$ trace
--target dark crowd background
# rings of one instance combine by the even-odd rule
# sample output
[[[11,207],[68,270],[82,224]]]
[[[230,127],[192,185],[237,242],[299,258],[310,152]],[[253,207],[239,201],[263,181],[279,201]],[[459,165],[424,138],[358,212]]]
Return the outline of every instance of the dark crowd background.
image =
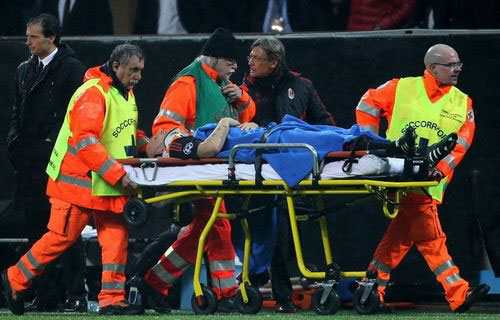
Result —
[[[269,1],[282,6],[285,0],[181,0],[76,0],[68,16],[62,19],[63,35],[105,35],[148,34],[211,33],[218,27],[225,27],[236,33],[262,33],[266,14],[270,10]],[[495,29],[500,27],[500,2],[495,0],[287,0],[286,12],[292,32],[333,31],[363,31],[411,28],[428,29]],[[58,0],[5,0],[0,2],[0,35],[9,36],[24,35],[26,21],[41,12],[50,13],[61,19],[61,14],[58,10]],[[174,28],[169,24],[160,30],[158,28],[160,20],[166,18],[159,12],[162,5],[166,6],[182,27]]]
[[[447,43],[457,49],[464,66],[457,86],[473,98],[477,129],[473,145],[457,170],[454,180],[447,190],[445,202],[440,209],[440,218],[448,238],[449,250],[464,277],[476,281],[479,275],[477,271],[491,267],[500,276],[500,190],[496,183],[500,178],[497,167],[500,162],[497,127],[500,114],[496,107],[500,98],[496,85],[500,67],[496,60],[500,52],[500,36],[499,1],[350,0],[300,1],[289,0],[288,17],[293,33],[276,34],[285,45],[288,65],[313,81],[318,93],[340,127],[348,127],[355,123],[354,109],[363,92],[396,77],[421,75],[424,69],[423,57],[428,47],[437,43]],[[146,52],[146,64],[142,81],[136,91],[141,127],[148,132],[171,78],[198,54],[209,33],[219,26],[227,27],[234,32],[241,43],[241,57],[238,70],[231,80],[239,84],[248,68],[245,59],[252,41],[261,36],[268,1],[177,0],[178,18],[186,34],[179,36],[158,35],[159,1],[140,0],[136,1],[76,0],[73,14],[66,18],[62,41],[72,47],[88,68],[105,62],[114,46],[127,40],[141,46]],[[24,42],[25,24],[28,19],[42,12],[52,12],[57,16],[57,0],[20,1],[0,1],[0,89],[3,94],[0,105],[0,238],[24,238],[23,215],[12,209],[13,184],[12,168],[6,156],[5,141],[13,99],[13,79],[17,65],[30,56]],[[344,270],[364,270],[387,224],[378,201],[367,200],[338,211],[328,217],[334,258]],[[391,278],[412,300],[441,290],[419,254],[413,249]],[[156,211],[146,227],[131,232],[134,239],[149,238],[168,227],[169,221],[161,211]],[[313,238],[302,242],[306,260],[322,267],[320,239]],[[0,242],[1,269],[15,262],[22,248]],[[379,15],[387,17],[389,13],[376,8],[390,2],[395,17],[392,21],[371,19]],[[307,235],[319,235],[318,226],[307,223],[302,227]],[[332,202],[350,202],[350,197],[331,197]],[[417,285],[425,290],[404,291]],[[133,243],[130,248],[140,250],[140,244]],[[354,30],[371,32],[348,32]]]

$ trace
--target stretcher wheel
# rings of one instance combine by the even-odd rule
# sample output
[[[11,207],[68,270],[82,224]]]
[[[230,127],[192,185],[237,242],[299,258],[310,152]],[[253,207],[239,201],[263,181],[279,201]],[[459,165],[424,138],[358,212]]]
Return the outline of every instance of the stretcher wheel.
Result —
[[[313,309],[316,314],[323,315],[327,315],[336,313],[340,307],[340,298],[336,290],[332,290],[332,291],[326,300],[324,304],[321,304],[321,299],[324,291],[324,287],[318,287],[312,298]]]
[[[237,305],[239,312],[243,314],[255,314],[260,311],[262,304],[262,295],[258,288],[245,283],[245,287],[248,299],[248,302],[245,304],[242,297],[241,290],[239,290],[236,297]]]
[[[194,203],[190,202],[188,203],[183,203],[177,206],[174,206],[173,213],[173,223],[174,223],[180,227],[183,227],[189,225],[192,221],[195,214],[195,207]]]
[[[361,286],[354,292],[353,297],[353,304],[355,311],[359,314],[373,314],[377,312],[379,308],[380,303],[378,293],[376,289],[372,290],[365,302],[366,303],[361,303],[361,299],[365,288]]]
[[[194,292],[191,300],[191,304],[193,311],[197,314],[212,314],[216,312],[218,300],[215,292],[211,289],[204,286],[202,288],[203,297],[202,295],[198,300]]]
[[[126,204],[124,209],[124,213],[123,215],[126,222],[129,226],[138,228],[143,226],[147,222],[149,214],[147,204],[143,199],[135,198],[131,198]]]

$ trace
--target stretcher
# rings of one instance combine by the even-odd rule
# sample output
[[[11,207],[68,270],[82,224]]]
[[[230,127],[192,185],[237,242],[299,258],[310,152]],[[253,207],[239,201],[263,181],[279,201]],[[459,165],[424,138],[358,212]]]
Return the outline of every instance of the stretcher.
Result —
[[[438,185],[436,181],[414,180],[391,175],[359,176],[353,172],[347,178],[331,179],[336,175],[328,172],[328,168],[338,166],[345,161],[326,162],[350,157],[375,156],[378,151],[332,152],[320,163],[313,147],[306,144],[265,144],[243,144],[235,146],[231,151],[229,159],[212,158],[199,160],[183,160],[168,158],[142,159],[137,158],[120,160],[125,166],[131,178],[141,185],[141,191],[126,204],[124,215],[129,224],[136,226],[144,224],[147,219],[147,205],[167,201],[173,202],[178,213],[180,204],[211,196],[216,200],[211,216],[200,236],[198,246],[193,280],[194,292],[192,299],[193,310],[198,314],[209,314],[216,311],[217,298],[211,289],[200,284],[200,274],[205,240],[216,219],[239,219],[245,235],[242,277],[237,297],[239,311],[248,315],[260,311],[262,299],[259,289],[251,284],[249,276],[249,261],[252,237],[246,218],[251,197],[266,195],[282,195],[286,200],[298,267],[304,277],[318,281],[320,285],[313,297],[313,309],[318,314],[334,314],[340,306],[340,299],[336,291],[336,287],[340,278],[359,278],[367,276],[365,271],[341,271],[332,258],[326,216],[322,214],[312,216],[297,214],[294,201],[295,196],[315,197],[317,212],[323,213],[325,208],[323,197],[327,195],[376,195],[383,203],[383,211],[386,218],[393,219],[398,213],[398,202],[406,191]],[[233,159],[240,148],[253,148],[263,151],[279,148],[302,148],[310,152],[313,162],[313,169],[310,175],[293,187],[288,186],[272,169],[256,160],[256,164],[239,164]],[[298,222],[304,221],[314,219],[319,223],[326,269],[322,271],[312,271],[307,268],[303,256],[302,247],[298,229]],[[245,197],[240,213],[224,213],[218,212],[225,196]],[[144,199],[145,188],[152,188],[164,194]],[[202,178],[193,178],[182,172],[201,172]],[[366,297],[357,297],[365,302]],[[422,162],[417,160],[411,163],[417,164]],[[353,301],[360,306],[360,301]]]

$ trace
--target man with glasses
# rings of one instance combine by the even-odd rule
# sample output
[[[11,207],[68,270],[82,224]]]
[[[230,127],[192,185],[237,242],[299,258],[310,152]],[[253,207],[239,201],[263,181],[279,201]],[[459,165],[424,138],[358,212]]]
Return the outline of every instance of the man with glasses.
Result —
[[[419,146],[426,140],[429,145],[439,142],[445,136],[456,133],[459,138],[451,153],[438,162],[431,174],[434,179],[440,181],[440,185],[428,189],[426,193],[408,193],[402,202],[398,216],[391,222],[376,250],[368,268],[378,272],[377,281],[382,310],[391,311],[383,304],[385,289],[391,274],[414,244],[420,252],[444,289],[446,298],[451,309],[456,312],[466,312],[472,304],[486,296],[490,288],[485,284],[472,288],[469,283],[460,277],[458,267],[453,263],[446,246],[446,237],[441,227],[437,212],[437,205],[441,203],[446,186],[450,183],[454,169],[463,158],[473,139],[475,128],[472,100],[455,86],[463,66],[456,51],[448,45],[438,44],[429,48],[424,58],[426,69],[423,76],[394,79],[375,89],[369,89],[362,97],[356,109],[357,122],[378,135],[380,118],[384,117],[388,121],[387,139],[394,140],[402,136],[407,128],[414,127],[419,139]]]
[[[231,118],[227,125],[248,121],[254,116],[255,105],[249,95],[236,85],[230,82],[229,78],[236,71],[239,48],[237,41],[228,29],[218,28],[205,43],[200,56],[176,75],[161,104],[159,112],[153,123],[152,132],[156,139],[160,136],[163,140],[168,156],[184,159],[198,159],[201,140],[193,138],[191,131],[208,123],[215,123],[224,118]],[[171,310],[166,298],[172,285],[182,274],[184,270],[195,263],[198,241],[202,231],[211,215],[214,204],[213,198],[195,201],[195,215],[192,222],[182,231],[177,239],[158,263],[146,272],[143,283],[144,292],[152,308],[159,313],[167,313]],[[218,311],[228,311],[235,306],[232,301],[238,289],[234,273],[234,262],[235,254],[231,239],[231,229],[228,219],[217,219],[212,230],[208,233],[205,248],[208,257],[213,288],[219,300]],[[223,205],[220,211],[225,211]]]
[[[264,37],[253,42],[248,59],[249,71],[244,79],[243,89],[249,93],[256,105],[256,113],[253,122],[242,124],[240,128],[245,129],[268,126],[271,122],[280,123],[283,117],[287,114],[294,116],[314,125],[334,125],[334,121],[331,115],[326,109],[318,95],[311,81],[289,70],[285,62],[285,49],[283,43],[275,37]],[[267,266],[271,263],[271,279],[273,296],[277,303],[275,308],[276,312],[285,313],[295,313],[296,309],[291,300],[292,286],[286,261],[292,256],[293,245],[291,240],[288,216],[280,213],[277,217],[277,233],[271,233],[276,244],[274,250],[263,250],[263,254],[258,258],[263,262],[259,265],[252,263],[252,271],[256,274],[253,282],[267,282],[268,276]],[[261,197],[252,201],[252,205],[256,207],[263,206],[272,202],[274,198]],[[268,259],[264,258],[267,251]],[[268,213],[267,217],[273,216]]]
[[[311,81],[294,72],[290,71],[285,62],[285,49],[282,42],[274,37],[264,37],[253,42],[248,59],[249,71],[244,79],[243,89],[249,93],[256,103],[256,113],[253,123],[243,124],[243,128],[266,126],[271,122],[279,123],[285,114],[289,114],[299,118],[311,124],[322,125],[335,125],[332,116],[326,109],[319,97]]]

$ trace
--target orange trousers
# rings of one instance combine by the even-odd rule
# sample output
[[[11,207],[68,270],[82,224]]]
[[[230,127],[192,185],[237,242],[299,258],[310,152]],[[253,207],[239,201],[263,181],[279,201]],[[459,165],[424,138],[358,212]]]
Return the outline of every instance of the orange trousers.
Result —
[[[390,277],[390,273],[402,260],[414,244],[425,259],[429,267],[434,273],[437,279],[442,285],[445,291],[445,297],[453,311],[465,301],[469,283],[459,276],[459,268],[453,263],[446,246],[446,236],[442,230],[438,216],[437,205],[434,201],[427,199],[422,200],[422,196],[410,194],[403,201],[397,216],[389,225],[374,254],[374,258],[369,265],[369,269],[376,269],[378,273],[377,283],[380,298],[383,302],[386,286]]]
[[[128,231],[122,215],[79,207],[58,199],[51,198],[51,212],[48,227],[49,231],[43,235],[19,261],[8,269],[8,277],[12,287],[17,291],[24,291],[30,287],[33,278],[43,273],[44,267],[60,256],[63,252],[73,245],[92,216],[95,222],[100,246],[103,266],[102,281],[102,288],[98,298],[101,307],[125,300],[125,266],[127,259]]]

